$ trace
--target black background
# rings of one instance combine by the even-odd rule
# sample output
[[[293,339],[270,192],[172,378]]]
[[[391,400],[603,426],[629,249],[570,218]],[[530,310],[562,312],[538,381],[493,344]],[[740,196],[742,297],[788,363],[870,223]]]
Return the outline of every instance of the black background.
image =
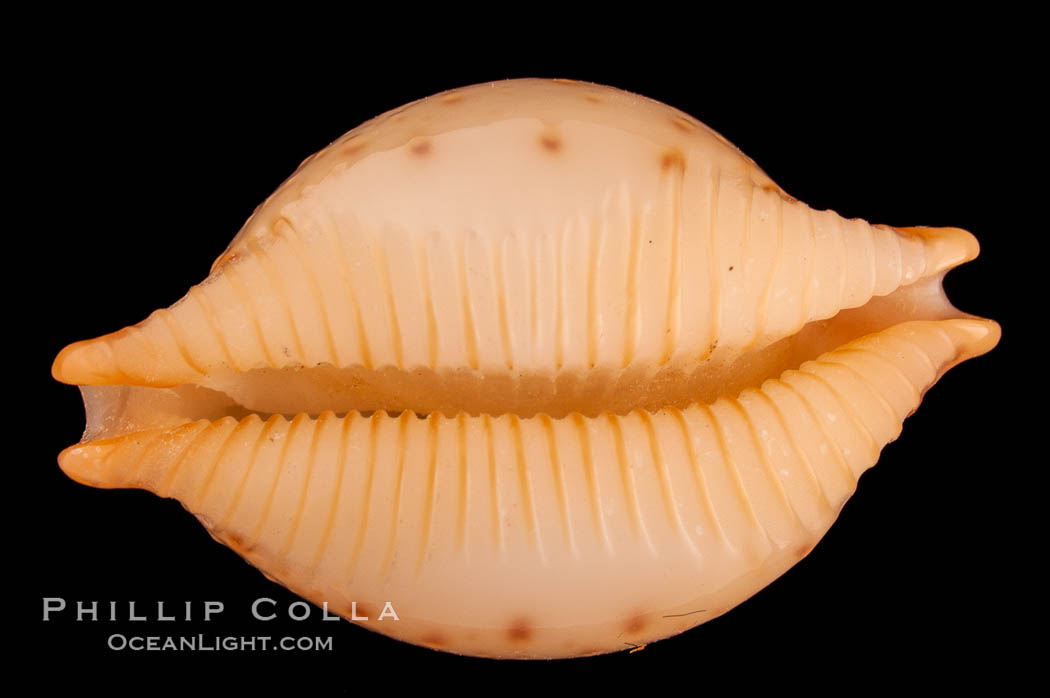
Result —
[[[1012,677],[1015,627],[1038,621],[1018,615],[1030,563],[1016,555],[1018,495],[1045,461],[1010,441],[1017,428],[1018,346],[1024,308],[1012,287],[1022,252],[1010,206],[1024,177],[1014,169],[1026,143],[1014,75],[1021,58],[987,54],[951,38],[897,46],[846,41],[803,55],[794,45],[694,48],[680,55],[663,54],[659,38],[631,50],[559,53],[537,45],[511,58],[480,50],[465,61],[443,60],[431,45],[405,63],[375,51],[348,48],[314,66],[308,53],[266,58],[250,50],[231,61],[197,60],[191,44],[163,51],[111,42],[56,51],[57,63],[25,78],[30,157],[23,161],[24,209],[32,223],[27,279],[16,292],[30,310],[20,335],[18,389],[33,416],[14,432],[28,445],[15,464],[25,484],[10,496],[29,508],[13,528],[30,588],[13,601],[26,629],[21,649],[56,668],[41,679],[117,685],[148,678],[170,681],[220,670],[242,682],[294,675],[347,691],[370,675],[485,679],[535,676],[549,680],[685,675],[698,690],[719,681],[805,686],[826,685],[829,667],[861,682],[907,669],[941,682],[990,671]],[[102,491],[78,485],[61,473],[54,457],[81,437],[84,414],[77,390],[50,379],[50,363],[63,345],[136,323],[198,283],[253,209],[306,157],[369,117],[438,91],[489,80],[528,76],[573,78],[608,84],[658,99],[697,117],[736,144],[789,193],[813,206],[892,225],[958,226],[972,231],[982,244],[981,257],[948,275],[946,292],[960,309],[1000,321],[1004,339],[992,353],[955,368],[929,393],[814,551],[772,585],[723,617],[634,653],[554,662],[504,662],[458,657],[400,643],[344,622],[322,622],[316,608],[308,621],[256,622],[248,611],[254,598],[273,597],[281,614],[296,598],[219,544],[176,502],[139,491]],[[331,652],[117,652],[106,648],[110,634],[196,634],[333,636]],[[116,601],[125,619],[129,600],[154,618],[158,600],[177,610],[190,600],[199,619],[204,599],[222,601],[227,610],[214,622],[75,622],[70,611],[43,623],[42,598],[51,596],[77,601]]]

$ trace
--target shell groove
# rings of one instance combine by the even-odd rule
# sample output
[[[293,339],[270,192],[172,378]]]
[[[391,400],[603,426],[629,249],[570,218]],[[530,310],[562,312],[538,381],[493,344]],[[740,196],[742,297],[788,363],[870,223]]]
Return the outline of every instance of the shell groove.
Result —
[[[217,538],[296,593],[341,612],[394,600],[401,622],[382,630],[419,644],[484,656],[553,657],[609,651],[666,637],[729,610],[808,553],[929,387],[950,367],[995,346],[998,326],[954,310],[939,289],[944,272],[978,254],[974,237],[959,229],[889,228],[814,210],[786,195],[750,161],[708,128],[668,107],[608,88],[537,81],[508,81],[458,90],[415,103],[365,124],[307,161],[249,220],[202,284],[133,328],[67,347],[55,361],[55,377],[84,387],[89,433],[60,457],[62,468],[78,481],[101,487],[139,487],[180,500]]]

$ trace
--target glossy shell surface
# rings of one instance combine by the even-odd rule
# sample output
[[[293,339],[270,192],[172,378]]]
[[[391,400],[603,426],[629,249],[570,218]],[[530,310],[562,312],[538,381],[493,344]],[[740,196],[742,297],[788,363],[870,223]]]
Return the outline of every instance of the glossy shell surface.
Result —
[[[82,386],[89,424],[83,441],[60,455],[61,466],[74,479],[98,487],[139,487],[179,500],[219,539],[278,583],[345,616],[374,620],[389,601],[400,621],[365,625],[413,643],[460,653],[498,657],[566,657],[620,650],[676,634],[731,609],[775,578],[810,551],[924,394],[949,368],[996,345],[999,327],[952,308],[940,288],[943,274],[979,252],[974,236],[955,228],[894,228],[813,210],[780,190],[753,162],[693,117],[643,97],[592,84],[516,79],[446,92],[397,109],[358,127],[307,161],[253,214],[204,280],[177,303],[122,331],[66,347],[53,364],[56,379]]]

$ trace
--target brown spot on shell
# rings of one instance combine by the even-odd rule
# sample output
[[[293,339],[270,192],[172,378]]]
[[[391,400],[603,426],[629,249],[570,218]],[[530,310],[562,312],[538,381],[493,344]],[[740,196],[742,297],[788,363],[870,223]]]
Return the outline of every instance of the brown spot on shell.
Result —
[[[344,156],[348,156],[358,153],[364,146],[366,142],[362,139],[353,139],[342,146],[339,153]]]
[[[226,533],[224,535],[226,544],[232,549],[239,554],[244,555],[250,552],[253,546],[248,546],[244,538],[240,535],[236,533]]]
[[[689,120],[683,117],[676,116],[671,119],[672,124],[677,128],[685,132],[692,132],[696,130],[696,126]]]
[[[440,98],[440,102],[443,104],[453,104],[458,102],[463,99],[463,95],[457,92],[453,92],[445,95]]]
[[[371,607],[366,604],[358,602],[356,605],[356,616],[362,619],[367,617],[370,620],[375,620]],[[352,604],[348,604],[344,616],[349,619],[353,617],[353,613],[355,608]]]
[[[589,92],[584,95],[584,99],[590,102],[595,103],[602,103],[603,99],[597,93]]]
[[[431,151],[432,147],[431,140],[424,138],[419,138],[414,140],[409,147],[411,152],[415,155],[422,157],[428,155]]]
[[[685,167],[685,158],[679,149],[669,149],[662,154],[660,163],[662,171],[667,172],[676,170],[683,171]]]
[[[442,635],[437,633],[433,633],[425,636],[421,639],[421,644],[430,647],[444,647],[447,643],[446,638]]]
[[[545,150],[551,153],[557,153],[563,148],[563,144],[559,135],[552,131],[544,132],[540,137],[540,144]]]
[[[552,82],[560,84],[573,85],[577,84],[578,81],[570,79],[560,78],[553,78]]]
[[[647,626],[647,621],[644,615],[639,614],[630,618],[625,624],[624,628],[626,633],[631,634],[636,634],[642,631]]]
[[[761,188],[765,191],[781,196],[786,201],[793,203],[798,202],[798,199],[785,192],[777,186],[773,185],[766,185]]]
[[[814,546],[809,544],[805,544],[798,547],[795,552],[796,556],[800,559],[804,558],[807,555],[811,552]]]
[[[527,642],[532,636],[532,629],[527,619],[519,618],[514,621],[507,630],[508,639],[512,642],[520,643]]]

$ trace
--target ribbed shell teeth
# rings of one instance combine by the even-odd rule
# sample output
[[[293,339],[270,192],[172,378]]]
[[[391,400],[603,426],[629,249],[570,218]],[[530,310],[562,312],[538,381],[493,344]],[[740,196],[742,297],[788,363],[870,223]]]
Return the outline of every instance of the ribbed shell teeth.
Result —
[[[515,267],[503,266],[512,243],[489,248],[480,238],[460,250],[460,262],[442,263],[442,244],[432,237],[420,242],[419,254],[404,260],[397,294],[389,261],[398,245],[383,255],[353,262],[363,278],[377,280],[371,295],[347,284],[350,256],[337,263],[323,239],[314,236],[293,244],[289,238],[277,237],[269,253],[248,254],[223,268],[169,309],[157,311],[139,325],[66,347],[54,362],[53,374],[59,381],[82,385],[127,384],[159,387],[203,383],[208,372],[325,365],[451,371],[483,369],[488,375],[539,376],[604,370],[614,372],[649,361],[658,368],[671,365],[683,368],[712,357],[725,362],[798,331],[805,323],[827,318],[974,258],[979,250],[975,237],[960,228],[889,228],[841,219],[831,212],[808,213],[778,233],[782,243],[769,254],[780,259],[738,258],[727,238],[723,243],[720,289],[691,289],[688,281],[704,270],[678,271],[679,287],[657,302],[644,300],[653,290],[641,282],[635,258],[597,255],[563,237],[553,248],[538,242],[538,255]],[[654,231],[629,231],[637,240],[602,240],[610,255],[625,255]],[[595,278],[569,281],[570,270],[590,267]],[[654,344],[638,339],[645,327],[647,335],[667,338]],[[482,264],[467,275],[468,265],[496,258],[498,263]],[[571,299],[591,313],[568,309]],[[557,273],[543,271],[551,260]],[[807,279],[793,289],[791,279]]]

